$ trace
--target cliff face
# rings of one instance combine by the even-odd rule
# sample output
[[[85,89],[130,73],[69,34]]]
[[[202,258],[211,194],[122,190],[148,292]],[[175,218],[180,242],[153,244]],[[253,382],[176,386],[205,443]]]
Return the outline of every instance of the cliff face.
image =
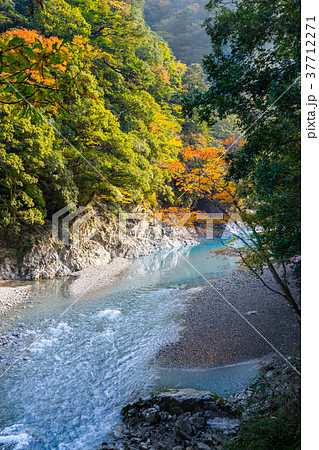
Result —
[[[195,233],[186,229],[165,224],[157,224],[151,220],[134,220],[127,223],[125,232],[120,233],[118,220],[113,216],[97,216],[94,234],[90,240],[79,239],[77,245],[72,244],[68,245],[59,240],[54,240],[48,232],[39,238],[22,257],[17,258],[18,241],[16,248],[0,248],[0,280],[11,280],[16,279],[27,280],[46,279],[69,275],[74,272],[84,269],[90,266],[97,266],[108,263],[116,257],[133,258],[152,253],[158,250],[184,246],[195,242]],[[87,230],[82,230],[84,237]]]

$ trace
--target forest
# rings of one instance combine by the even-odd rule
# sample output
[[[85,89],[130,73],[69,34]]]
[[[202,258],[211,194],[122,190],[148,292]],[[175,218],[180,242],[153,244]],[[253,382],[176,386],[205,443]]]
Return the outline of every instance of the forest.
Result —
[[[203,25],[205,20],[213,15],[205,7],[207,0],[200,0],[196,1],[188,0],[173,1],[167,0],[145,0],[144,12],[146,23],[160,36],[168,43],[177,59],[188,65],[194,64],[202,64],[203,55],[210,53],[211,47],[209,38]]]
[[[1,228],[4,233],[15,234],[43,224],[58,210],[67,204],[85,205],[94,200],[104,201],[111,209],[129,203],[140,203],[147,206],[170,205],[174,204],[174,187],[170,182],[170,174],[161,165],[175,158],[182,147],[190,143],[209,144],[216,136],[206,125],[183,117],[181,97],[193,90],[203,92],[207,84],[205,75],[198,64],[187,65],[177,60],[166,43],[145,24],[139,4],[133,6],[122,1],[105,1],[102,8],[95,2],[70,2],[60,0],[54,3],[46,2],[44,12],[35,7],[33,17],[26,2],[2,2],[1,72],[1,160]],[[215,133],[218,140],[225,138],[234,125],[229,119]]]

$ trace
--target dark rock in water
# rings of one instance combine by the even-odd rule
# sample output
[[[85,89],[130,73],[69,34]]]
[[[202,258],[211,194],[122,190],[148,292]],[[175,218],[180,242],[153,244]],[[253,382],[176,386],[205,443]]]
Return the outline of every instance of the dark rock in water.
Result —
[[[155,408],[151,408],[143,412],[142,416],[144,420],[147,424],[155,424],[158,420],[158,410]]]
[[[211,392],[198,391],[191,389],[165,391],[152,397],[147,397],[125,407],[122,411],[123,421],[120,427],[120,433],[115,430],[107,443],[103,444],[99,449],[110,450],[207,450],[211,449],[220,450],[225,447],[225,443],[239,442],[243,433],[246,439],[245,429],[252,420],[268,418],[272,414],[275,405],[280,412],[288,401],[289,407],[299,405],[300,378],[296,372],[282,363],[277,361],[278,368],[267,365],[263,370],[263,375],[259,380],[262,389],[257,389],[252,386],[239,393],[233,394],[225,399]],[[279,437],[282,432],[283,423],[279,422],[281,427],[275,426]],[[274,393],[277,393],[276,402],[286,402],[273,404]],[[288,426],[293,418],[289,411],[288,420]],[[248,428],[248,435],[250,440],[253,429]],[[268,437],[268,432],[266,427],[265,432],[266,443]],[[298,413],[295,407],[293,414]],[[300,448],[294,445],[290,448]],[[243,449],[249,447],[244,445]]]
[[[190,418],[192,426],[196,429],[202,429],[205,425],[205,419],[198,414],[195,415]]]

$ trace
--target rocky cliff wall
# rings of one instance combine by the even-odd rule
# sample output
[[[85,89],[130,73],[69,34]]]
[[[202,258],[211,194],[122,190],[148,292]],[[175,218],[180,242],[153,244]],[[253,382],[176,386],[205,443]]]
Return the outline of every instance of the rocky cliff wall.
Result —
[[[47,279],[69,275],[90,266],[98,266],[108,263],[116,257],[133,258],[153,253],[158,250],[184,246],[195,242],[196,236],[194,232],[185,228],[173,226],[165,223],[159,224],[152,220],[134,220],[127,223],[125,233],[120,233],[118,221],[114,216],[105,217],[98,215],[95,219],[95,232],[91,239],[79,239],[77,245],[67,245],[60,240],[54,240],[48,232],[37,238],[33,245],[22,256],[18,257],[19,242],[14,246],[0,248],[0,280],[12,280],[17,279],[26,280]],[[84,238],[87,230],[82,230]]]

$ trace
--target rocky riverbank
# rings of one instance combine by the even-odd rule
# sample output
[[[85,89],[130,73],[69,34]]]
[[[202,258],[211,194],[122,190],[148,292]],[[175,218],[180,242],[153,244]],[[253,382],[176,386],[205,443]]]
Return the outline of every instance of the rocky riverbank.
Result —
[[[123,408],[121,423],[100,450],[192,450],[260,448],[270,449],[277,448],[299,449],[300,433],[300,377],[290,364],[300,370],[300,358],[289,358],[300,342],[300,329],[288,304],[278,295],[266,289],[261,283],[248,273],[237,272],[226,278],[209,280],[217,290],[208,285],[195,294],[185,318],[185,331],[178,342],[165,347],[157,354],[156,363],[166,367],[181,368],[196,368],[211,367],[262,357],[260,375],[245,391],[223,398],[211,392],[196,391],[192,389],[170,390],[138,401]],[[261,336],[230,306],[229,301],[266,339]],[[275,353],[269,342],[287,357],[286,361]],[[266,283],[271,283],[271,275],[265,272]],[[298,292],[292,287],[296,296]]]
[[[300,419],[300,377],[293,367],[278,358],[273,358],[264,363],[260,375],[246,391],[223,398],[211,392],[196,391],[192,389],[176,390],[169,390],[128,405],[122,410],[122,422],[114,431],[107,441],[100,446],[100,450],[204,450],[228,448],[238,449],[249,448],[288,448],[297,449],[300,437],[299,429]],[[300,371],[300,358],[290,358],[290,363]]]
[[[19,247],[0,247],[0,281],[4,282],[0,290],[0,315],[6,312],[12,307],[31,298],[30,287],[20,286],[13,288],[7,287],[5,281],[12,280],[32,280],[49,279],[68,276],[73,276],[74,280],[69,283],[66,289],[66,295],[74,297],[98,290],[111,284],[130,264],[133,258],[150,254],[159,250],[176,248],[196,243],[196,233],[185,228],[172,226],[166,223],[158,223],[153,219],[139,219],[127,222],[125,233],[120,233],[118,219],[114,216],[100,214],[96,218],[96,231],[90,240],[80,239],[78,245],[67,245],[60,241],[54,241],[50,235],[50,231],[34,240],[33,244],[22,256]],[[88,230],[82,230],[84,237]]]
[[[198,391],[190,389],[182,390],[169,390],[126,406],[122,411],[123,424],[116,429],[110,443],[103,444],[100,449],[129,449],[133,450],[144,449],[162,450],[167,449],[181,450],[187,448],[195,448],[206,450],[213,448],[219,448],[230,437],[234,436],[239,428],[239,417],[236,409],[233,404],[211,392]]]
[[[31,301],[32,295],[32,291],[31,293],[32,288],[30,285],[24,286],[15,286],[17,287],[8,286],[7,287],[5,283],[0,286],[0,315],[6,312],[15,306],[19,304],[24,302]]]

